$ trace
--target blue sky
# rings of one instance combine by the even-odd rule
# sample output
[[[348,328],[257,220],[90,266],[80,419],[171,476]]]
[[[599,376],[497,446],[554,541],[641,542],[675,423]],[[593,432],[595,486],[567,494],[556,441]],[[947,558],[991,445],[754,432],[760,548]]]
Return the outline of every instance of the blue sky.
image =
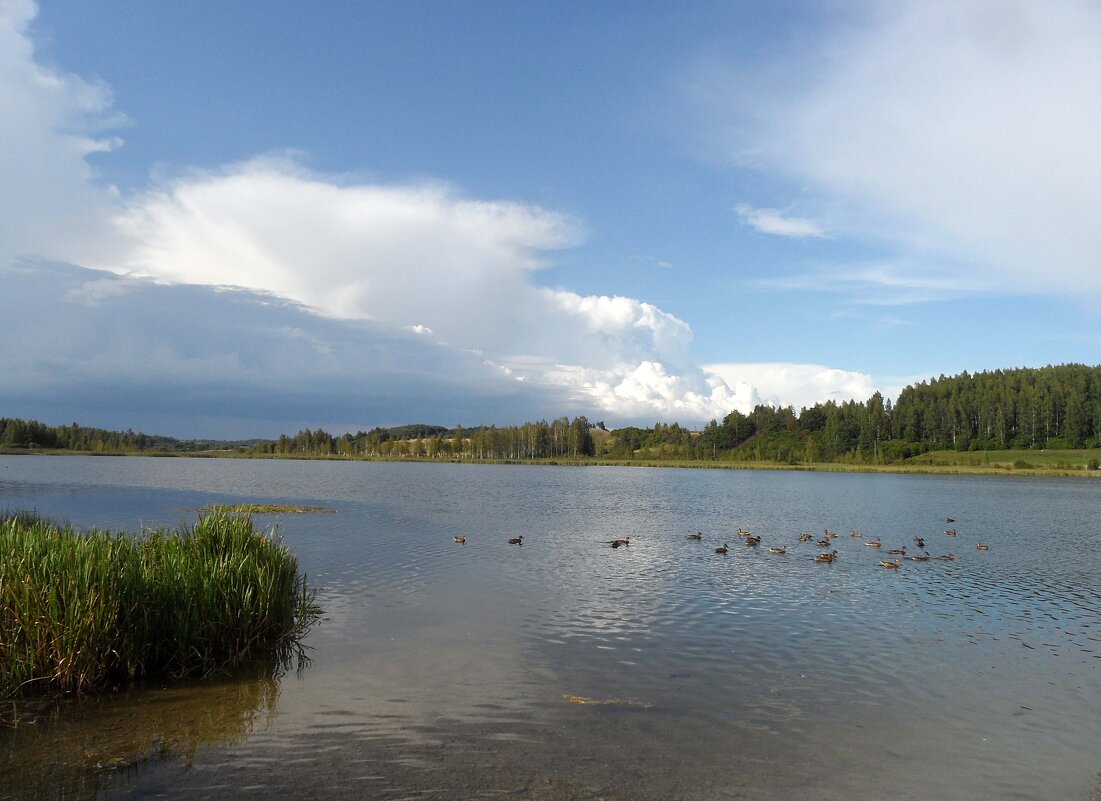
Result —
[[[885,392],[943,373],[1100,360],[1101,159],[1101,11],[1088,2],[696,3],[236,3],[0,2],[0,288],[0,414],[198,436],[266,436],[319,424],[339,430],[416,421],[473,424],[582,413],[613,425],[673,420],[693,425],[760,402],[800,405]]]

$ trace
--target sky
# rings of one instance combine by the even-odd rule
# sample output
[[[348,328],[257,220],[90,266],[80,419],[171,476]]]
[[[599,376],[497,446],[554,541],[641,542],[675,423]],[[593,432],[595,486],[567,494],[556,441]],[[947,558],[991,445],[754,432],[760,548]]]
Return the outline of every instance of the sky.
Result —
[[[969,371],[1101,360],[1101,6],[1089,1],[927,0],[920,2],[419,2],[236,3],[0,0],[0,415],[190,437],[270,437],[317,425],[338,433],[415,422],[470,426],[580,415],[615,426],[675,421],[692,427],[760,403],[795,407],[898,393],[908,383]]]

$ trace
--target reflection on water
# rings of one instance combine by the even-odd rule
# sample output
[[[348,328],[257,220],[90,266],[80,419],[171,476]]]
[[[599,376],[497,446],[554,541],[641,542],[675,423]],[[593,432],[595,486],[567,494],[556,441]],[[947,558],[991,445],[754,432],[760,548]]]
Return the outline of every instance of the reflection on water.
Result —
[[[93,798],[120,776],[136,781],[153,763],[177,760],[191,768],[200,749],[242,744],[247,736],[270,728],[274,719],[280,688],[278,674],[264,664],[230,680],[134,688],[111,696],[71,699],[46,705],[43,701],[32,701],[11,707],[17,723],[0,729],[0,743],[0,796],[33,799]]]
[[[216,501],[279,500],[336,507],[337,515],[295,516],[279,522],[312,582],[323,586],[326,618],[310,637],[312,668],[261,692],[248,683],[134,692],[62,710],[46,727],[5,732],[0,798],[135,795],[199,799],[309,787],[325,798],[1089,799],[1101,766],[1101,543],[1095,522],[1101,488],[1095,481],[199,460],[0,459],[0,506],[31,506],[78,523],[136,527],[137,520],[179,522],[186,511]],[[180,721],[214,714],[226,725],[219,736],[149,733],[118,741],[167,692],[186,694],[194,711],[176,712]],[[91,778],[56,780],[48,764],[81,738],[102,743]],[[898,573],[877,564],[919,534],[933,555],[953,551],[955,561],[904,562]],[[817,564],[815,542],[797,542],[797,532],[835,530],[839,561]],[[884,554],[848,536],[851,528],[882,538]],[[747,549],[737,535],[740,525],[763,537],[763,546]],[[238,685],[250,699],[234,711],[225,694]],[[630,534],[631,546],[613,551],[608,542]],[[182,758],[157,760],[160,742]],[[788,544],[787,555],[768,554],[767,545]],[[113,758],[139,770],[110,770]],[[944,534],[948,514],[960,536]]]

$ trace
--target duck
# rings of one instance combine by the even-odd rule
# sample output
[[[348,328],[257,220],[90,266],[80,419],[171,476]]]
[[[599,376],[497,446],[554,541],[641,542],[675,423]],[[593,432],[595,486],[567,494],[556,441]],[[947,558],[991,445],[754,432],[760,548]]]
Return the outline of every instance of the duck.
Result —
[[[803,532],[798,535],[798,540],[801,542],[811,541],[813,538],[813,534],[810,532]]]
[[[462,544],[466,544],[467,540],[465,536],[453,536],[453,542]]]
[[[925,548],[925,541],[924,537],[919,536],[915,536],[913,539],[917,547],[921,548]]]
[[[881,542],[879,538],[877,538],[872,540],[868,540],[863,543],[866,547],[881,548]]]
[[[831,532],[828,528],[824,530],[824,537],[829,538],[835,538],[838,536],[835,532]]]
[[[818,547],[828,548],[832,546],[832,541],[828,538],[825,537],[815,542]]]
[[[688,534],[686,539],[693,540],[702,540],[702,532],[698,531],[697,532]]]
[[[898,570],[901,566],[901,561],[897,559],[893,561],[880,561],[881,568]]]
[[[508,544],[513,545],[522,545],[523,535],[518,536],[513,538],[508,539]]]
[[[750,547],[759,545],[761,541],[761,536],[750,536],[745,539],[745,544]]]
[[[988,551],[990,548],[990,546],[986,544],[978,543],[976,544],[976,548],[977,550]]]
[[[622,546],[629,546],[630,542],[630,537],[623,538],[614,540],[610,543],[612,548],[618,548]]]
[[[939,555],[935,558],[942,561],[952,561],[956,558],[954,554],[949,552],[944,554]]]
[[[950,524],[956,522],[955,518],[950,516],[946,518],[946,523]]]
[[[902,546],[902,547],[888,550],[888,553],[892,555],[905,555],[907,550],[907,546]]]
[[[768,551],[773,554],[786,554],[786,546],[771,546]]]
[[[822,563],[831,563],[837,559],[838,555],[838,551],[834,550],[828,553],[819,554],[814,556],[814,561]]]
[[[957,533],[955,529],[948,529],[944,531],[945,535],[953,537],[957,536]]]
[[[862,538],[863,536],[863,532],[853,530],[849,535],[853,538]]]
[[[729,549],[727,544],[725,542],[722,546],[715,549],[715,553],[718,554],[726,555]]]
[[[747,529],[740,528],[736,531],[740,537],[746,537],[750,536],[751,532]]]
[[[923,562],[927,561],[931,558],[929,553],[927,551],[922,554],[912,555],[907,558],[913,561]]]

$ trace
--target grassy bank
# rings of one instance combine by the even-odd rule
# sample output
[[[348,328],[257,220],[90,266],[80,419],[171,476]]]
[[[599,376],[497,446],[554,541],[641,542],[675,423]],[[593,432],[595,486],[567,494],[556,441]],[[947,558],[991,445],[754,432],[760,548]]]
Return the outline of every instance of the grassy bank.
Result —
[[[0,516],[0,698],[45,691],[77,692],[107,688],[147,674],[202,675],[230,668],[271,653],[290,654],[318,615],[313,598],[290,550],[254,527],[249,517],[218,510],[205,514],[194,527],[134,534],[75,530],[22,514]]]
[[[166,457],[256,459],[300,461],[353,461],[572,466],[600,466],[844,472],[991,475],[1101,478],[1101,448],[1087,449],[1030,449],[975,451],[933,451],[891,463],[850,460],[835,462],[782,462],[763,460],[740,460],[721,456],[714,459],[691,459],[663,458],[640,453],[631,458],[615,458],[604,455],[574,458],[498,459],[446,456],[437,457],[419,456],[386,457],[357,455],[285,454],[242,453],[219,451],[181,453],[133,453],[93,454],[85,452],[40,450],[31,452],[0,449],[0,455],[30,455],[162,456]],[[241,505],[240,509],[259,514],[271,511],[332,511],[327,509],[271,509]]]

